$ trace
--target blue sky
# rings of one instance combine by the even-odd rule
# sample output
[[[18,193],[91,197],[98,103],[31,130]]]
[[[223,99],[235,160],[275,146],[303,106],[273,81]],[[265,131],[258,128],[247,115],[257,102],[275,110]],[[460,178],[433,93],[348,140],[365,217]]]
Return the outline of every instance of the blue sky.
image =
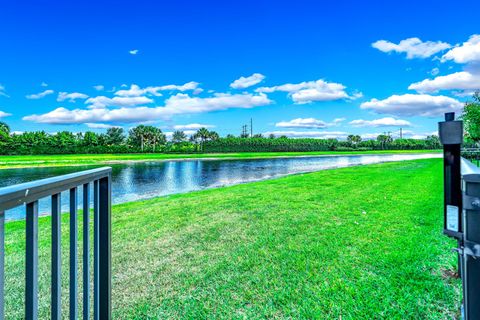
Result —
[[[63,130],[104,132],[107,126],[123,126],[126,130],[139,123],[152,123],[168,133],[178,127],[188,131],[205,124],[223,135],[240,133],[242,125],[253,119],[254,133],[274,133],[297,137],[344,137],[350,133],[361,134],[365,139],[387,131],[398,133],[400,126],[407,137],[421,137],[436,131],[437,123],[446,111],[460,111],[463,103],[480,85],[480,31],[477,17],[480,7],[479,1],[464,1],[461,6],[454,1],[361,1],[297,1],[291,2],[267,1],[182,1],[168,2],[140,1],[79,1],[75,3],[64,1],[5,1],[0,8],[2,47],[0,51],[0,117],[16,131],[44,130],[51,133]]]

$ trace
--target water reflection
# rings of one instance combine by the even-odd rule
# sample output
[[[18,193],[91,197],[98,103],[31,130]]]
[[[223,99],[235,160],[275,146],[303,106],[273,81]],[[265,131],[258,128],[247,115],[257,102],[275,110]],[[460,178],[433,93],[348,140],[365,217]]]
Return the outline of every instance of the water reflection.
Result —
[[[112,165],[112,200],[114,204],[172,194],[261,180],[297,173],[308,172],[355,165],[362,165],[383,162],[439,157],[441,154],[403,154],[401,155],[375,155],[341,156],[307,157],[249,160],[227,160],[209,161],[203,160],[181,161],[130,163]],[[93,168],[90,166],[76,167],[29,168],[0,170],[0,187]],[[24,217],[24,207],[7,210],[6,219],[18,219]],[[40,214],[48,214],[50,206],[49,199],[42,199],[39,203]],[[68,192],[63,192],[62,197],[63,210],[68,210]],[[81,188],[78,189],[80,200],[82,195]]]

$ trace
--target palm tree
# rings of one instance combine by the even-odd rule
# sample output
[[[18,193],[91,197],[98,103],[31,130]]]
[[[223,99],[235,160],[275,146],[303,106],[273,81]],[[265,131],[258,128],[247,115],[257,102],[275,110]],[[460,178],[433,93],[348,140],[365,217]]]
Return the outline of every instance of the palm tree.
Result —
[[[147,129],[145,125],[138,125],[137,127],[133,128],[129,131],[129,135],[130,143],[131,144],[137,147],[139,143],[141,148],[142,153],[144,150],[145,141],[146,139]]]
[[[195,140],[200,139],[201,144],[201,149],[203,152],[203,146],[205,141],[209,138],[210,134],[210,133],[205,127],[201,128],[194,134],[194,138]]]
[[[175,143],[180,143],[186,140],[187,138],[186,134],[182,131],[177,131],[179,130],[175,131],[174,130],[172,137],[172,141]]]

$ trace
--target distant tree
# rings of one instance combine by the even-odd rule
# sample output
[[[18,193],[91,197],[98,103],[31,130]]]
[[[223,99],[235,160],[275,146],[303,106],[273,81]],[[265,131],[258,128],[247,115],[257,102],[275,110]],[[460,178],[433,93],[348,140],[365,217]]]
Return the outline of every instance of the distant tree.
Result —
[[[287,139],[289,138],[285,135],[282,135],[278,138],[281,139]]]
[[[98,146],[99,144],[99,135],[96,134],[96,133],[89,131],[88,131],[83,135],[82,144],[82,145],[87,146]]]
[[[427,136],[425,140],[426,146],[430,149],[437,149],[441,148],[441,144],[438,136],[436,135],[429,135],[431,136]]]
[[[173,143],[180,143],[187,140],[187,135],[182,131],[178,131],[178,130],[173,132],[172,139]]]
[[[218,140],[220,138],[218,133],[214,131],[210,131],[208,136],[208,140],[213,140],[211,141]]]
[[[361,137],[358,135],[350,135],[347,137],[347,141],[354,147],[358,146],[356,145],[358,144],[362,141]]]
[[[131,129],[130,128],[129,135],[129,144],[136,147],[140,147],[140,148],[143,153],[146,140],[147,130],[145,125],[138,125],[138,126]]]
[[[393,140],[391,136],[390,135],[382,134],[377,136],[377,140],[381,145],[383,150],[384,149],[385,149],[387,145],[393,142]]]
[[[268,137],[270,139],[275,139],[275,135],[272,133],[270,133]]]
[[[111,127],[113,128],[108,128],[106,133],[104,137],[104,141],[106,145],[122,145],[125,141],[126,137],[125,136],[124,129],[120,127]]]
[[[151,126],[147,126],[147,134],[149,142],[153,147],[153,152],[155,152],[157,144],[158,145],[164,145],[166,142],[166,137],[163,133],[161,129]]]
[[[234,138],[236,137],[232,134],[228,134],[227,133],[226,138],[232,139],[230,138]]]
[[[212,140],[218,140],[219,136],[217,132],[207,130],[206,128],[200,128],[196,133],[192,135],[192,139],[191,140],[195,142],[200,142],[200,150],[203,151],[203,149],[205,141]]]
[[[473,96],[473,101],[470,101],[465,104],[462,116],[462,118],[464,125],[466,136],[476,143],[480,142],[480,92],[477,91]]]
[[[263,135],[260,133],[258,134],[253,135],[253,138],[263,138]]]
[[[10,134],[10,128],[8,124],[4,122],[0,122],[0,132],[7,133],[5,134]]]
[[[3,122],[0,122],[0,142],[7,142],[9,139],[10,141],[10,128],[7,123]]]

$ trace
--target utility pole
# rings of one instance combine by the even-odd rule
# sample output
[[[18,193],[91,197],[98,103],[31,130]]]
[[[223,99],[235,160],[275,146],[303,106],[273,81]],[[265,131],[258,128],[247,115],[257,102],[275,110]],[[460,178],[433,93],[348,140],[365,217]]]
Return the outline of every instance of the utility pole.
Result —
[[[250,126],[250,136],[252,139],[253,135],[253,120],[251,117]]]

